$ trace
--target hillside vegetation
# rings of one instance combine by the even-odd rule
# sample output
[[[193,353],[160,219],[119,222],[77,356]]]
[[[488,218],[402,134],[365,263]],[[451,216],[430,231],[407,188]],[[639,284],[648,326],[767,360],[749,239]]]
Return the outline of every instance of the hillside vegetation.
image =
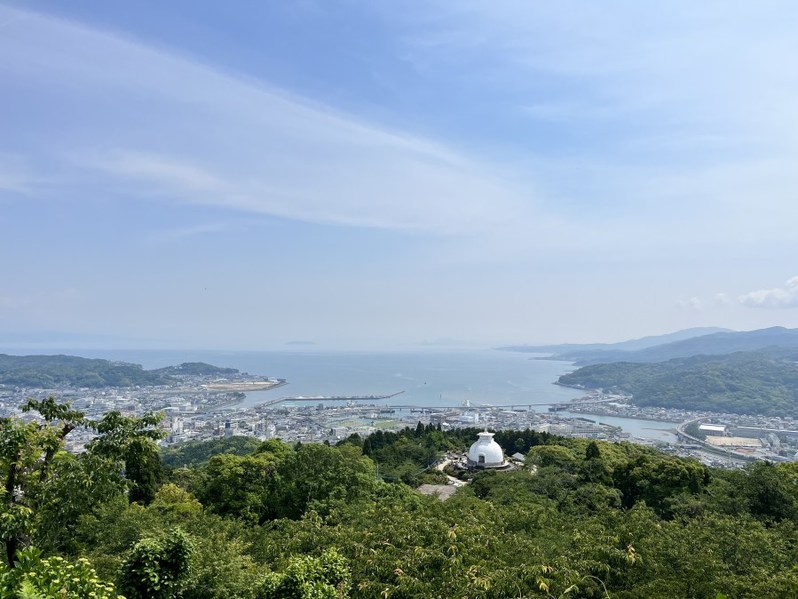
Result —
[[[65,355],[39,355],[19,356],[0,354],[0,384],[28,387],[50,388],[65,386],[94,388],[105,387],[122,387],[168,385],[176,382],[176,376],[227,376],[237,374],[239,370],[228,368],[222,368],[199,362],[188,363],[152,370],[146,370],[138,364]]]
[[[177,376],[229,376],[239,374],[239,370],[233,368],[219,367],[203,362],[187,362],[174,366],[169,366],[151,371],[162,375]]]
[[[155,453],[156,418],[133,419],[112,413],[98,422],[86,422],[81,415],[50,400],[27,406],[44,417],[43,426],[7,418],[0,429],[0,476],[19,492],[0,496],[1,538],[6,550],[6,565],[0,565],[0,597],[100,597],[213,599],[300,598],[558,597],[631,599],[645,597],[741,598],[798,597],[798,572],[795,567],[798,532],[798,469],[795,464],[755,464],[742,471],[715,470],[641,446],[559,438],[527,431],[505,431],[495,437],[506,450],[527,453],[527,467],[512,472],[479,472],[447,502],[418,494],[404,479],[435,480],[443,476],[428,469],[430,456],[454,448],[465,449],[476,436],[477,429],[447,432],[428,426],[347,439],[336,446],[266,441],[244,455],[216,454],[187,468],[163,467]],[[99,436],[81,455],[53,451],[78,421],[95,428]],[[389,483],[377,473],[391,471]]]
[[[161,461],[165,466],[178,467],[194,467],[204,465],[212,456],[220,454],[247,455],[253,452],[261,444],[253,437],[235,436],[211,441],[189,441],[161,450]]]
[[[560,377],[559,383],[575,387],[619,390],[632,395],[632,401],[635,405],[775,416],[794,415],[798,409],[798,366],[795,355],[784,356],[779,352],[745,352],[722,356],[696,356],[655,363],[632,363],[624,362],[586,366]]]

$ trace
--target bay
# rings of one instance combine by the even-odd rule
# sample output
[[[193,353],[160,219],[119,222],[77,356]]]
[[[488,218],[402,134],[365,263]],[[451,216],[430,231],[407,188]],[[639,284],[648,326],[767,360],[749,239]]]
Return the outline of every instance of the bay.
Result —
[[[252,407],[268,399],[284,396],[320,396],[385,395],[404,392],[390,402],[421,406],[460,406],[467,401],[476,406],[486,404],[492,405],[566,402],[581,395],[580,391],[553,384],[560,375],[572,369],[571,363],[530,359],[528,355],[493,350],[344,352],[292,351],[283,352],[263,351],[99,350],[82,350],[78,355],[139,363],[148,369],[192,361],[203,361],[217,366],[232,367],[247,373],[286,379],[287,385],[271,391],[250,392],[239,407]]]
[[[534,359],[528,354],[489,350],[436,350],[432,349],[384,351],[224,351],[202,350],[60,350],[56,352],[137,363],[148,369],[188,362],[200,361],[267,377],[286,379],[287,385],[272,390],[249,392],[236,409],[250,408],[280,397],[349,396],[384,395],[402,392],[398,397],[373,402],[382,405],[409,405],[423,407],[458,407],[468,403],[473,406],[543,404],[532,406],[536,412],[546,412],[550,404],[567,402],[582,395],[581,391],[554,385],[560,375],[573,369],[571,362]],[[674,441],[676,436],[667,431],[675,426],[671,423],[616,417],[595,416],[560,411],[559,416],[589,419],[618,426],[635,437],[663,441]]]

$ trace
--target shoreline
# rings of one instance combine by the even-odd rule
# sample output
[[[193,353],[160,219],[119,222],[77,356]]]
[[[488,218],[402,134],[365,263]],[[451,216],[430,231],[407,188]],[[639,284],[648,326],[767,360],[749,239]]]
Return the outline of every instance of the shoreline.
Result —
[[[285,379],[277,379],[278,383],[271,383],[267,386],[263,387],[249,388],[238,388],[234,390],[222,391],[213,391],[221,393],[240,392],[244,394],[244,398],[235,398],[225,401],[203,408],[202,413],[212,412],[216,410],[231,408],[246,401],[246,393],[254,391],[266,391],[278,388],[287,385],[288,381]],[[261,382],[256,382],[253,384],[261,384]]]
[[[287,379],[277,379],[277,382],[269,381],[248,381],[225,383],[203,385],[202,388],[208,391],[221,393],[238,392],[242,392],[261,391],[274,389],[288,384]]]

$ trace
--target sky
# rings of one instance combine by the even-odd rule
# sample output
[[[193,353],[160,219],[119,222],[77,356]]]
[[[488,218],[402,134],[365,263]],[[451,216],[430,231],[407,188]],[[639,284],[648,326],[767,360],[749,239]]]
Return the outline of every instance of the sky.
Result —
[[[154,1],[0,1],[0,344],[271,350],[302,340],[321,348],[396,347],[426,343],[500,344],[616,341],[697,326],[719,326],[742,330],[798,325],[798,4],[789,1],[559,2],[440,0]]]

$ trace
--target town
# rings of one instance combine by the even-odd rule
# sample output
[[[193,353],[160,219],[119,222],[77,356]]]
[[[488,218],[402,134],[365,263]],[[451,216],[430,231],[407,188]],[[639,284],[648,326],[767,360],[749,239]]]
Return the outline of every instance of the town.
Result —
[[[572,401],[541,409],[537,404],[502,406],[464,404],[450,407],[390,405],[401,392],[383,396],[373,395],[353,397],[303,397],[279,396],[277,389],[289,383],[282,379],[238,373],[230,376],[182,375],[176,384],[130,388],[107,387],[91,389],[62,386],[54,388],[0,387],[0,414],[20,415],[19,406],[29,397],[40,399],[52,395],[82,411],[90,418],[96,418],[113,409],[132,416],[148,412],[163,413],[164,445],[234,436],[248,436],[264,440],[276,438],[291,442],[320,442],[335,443],[353,434],[364,437],[377,430],[397,430],[420,423],[438,425],[442,428],[479,427],[491,430],[530,429],[557,435],[615,441],[628,441],[656,446],[663,451],[685,457],[693,457],[708,465],[727,467],[739,467],[752,460],[793,461],[798,450],[798,424],[791,418],[751,416],[634,406],[628,396],[594,391]],[[672,423],[672,427],[656,430],[664,435],[632,434],[617,423],[620,419]],[[70,437],[68,449],[81,452],[94,433],[86,429],[75,431]],[[274,396],[253,406],[243,406],[248,392],[270,390]]]

